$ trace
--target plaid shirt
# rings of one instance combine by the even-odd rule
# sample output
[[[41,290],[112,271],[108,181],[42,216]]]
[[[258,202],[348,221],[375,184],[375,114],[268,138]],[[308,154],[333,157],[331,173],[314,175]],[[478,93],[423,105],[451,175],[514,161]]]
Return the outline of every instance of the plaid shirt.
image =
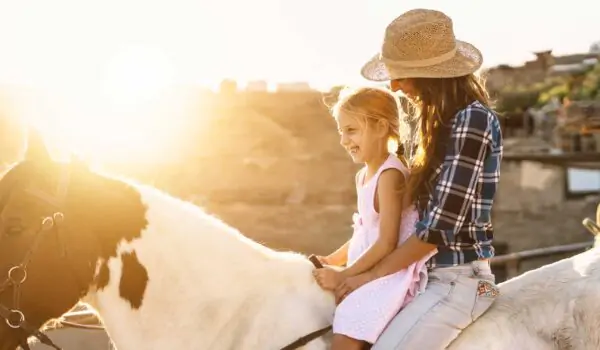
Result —
[[[451,127],[446,129],[448,133],[438,152],[443,161],[434,163],[432,170],[418,199],[420,218],[416,225],[416,234],[422,241],[438,245],[438,253],[427,262],[428,268],[454,266],[485,258],[491,258],[495,253],[492,245],[493,229],[491,222],[491,209],[498,184],[500,166],[502,155],[502,135],[499,121],[495,113],[478,102],[474,102],[461,111],[453,118]]]

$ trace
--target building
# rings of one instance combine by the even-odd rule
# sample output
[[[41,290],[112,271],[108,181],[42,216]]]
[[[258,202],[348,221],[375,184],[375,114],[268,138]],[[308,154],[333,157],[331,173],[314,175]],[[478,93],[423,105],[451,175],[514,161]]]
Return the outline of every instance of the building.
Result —
[[[527,61],[521,66],[500,65],[489,69],[485,72],[487,79],[487,86],[491,93],[498,93],[507,88],[513,89],[521,87],[526,87],[541,83],[548,77],[555,76],[572,75],[584,71],[589,67],[597,63],[600,57],[600,53],[586,53],[557,56],[552,55],[552,50],[534,52],[536,59]]]

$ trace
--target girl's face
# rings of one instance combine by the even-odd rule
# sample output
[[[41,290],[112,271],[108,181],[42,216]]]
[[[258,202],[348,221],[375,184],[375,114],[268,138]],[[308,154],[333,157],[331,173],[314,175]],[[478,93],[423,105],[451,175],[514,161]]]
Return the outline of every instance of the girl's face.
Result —
[[[390,81],[390,89],[395,92],[400,91],[407,97],[412,100],[414,100],[416,96],[417,95],[413,84],[411,79],[398,79]]]
[[[367,120],[362,120],[362,118],[345,111],[341,111],[336,120],[340,137],[340,144],[349,154],[355,163],[366,163],[373,159],[380,158],[383,153],[387,152],[387,145],[381,131],[380,123],[374,123]]]

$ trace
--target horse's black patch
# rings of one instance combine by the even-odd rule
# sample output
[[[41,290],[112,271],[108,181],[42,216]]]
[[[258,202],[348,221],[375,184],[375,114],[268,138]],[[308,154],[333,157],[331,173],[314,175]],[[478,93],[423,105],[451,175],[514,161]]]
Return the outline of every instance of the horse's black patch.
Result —
[[[148,280],[148,274],[146,269],[139,261],[135,251],[128,253],[121,253],[122,267],[122,273],[119,286],[119,292],[121,297],[129,302],[132,308],[137,309],[141,307]]]
[[[118,246],[123,240],[130,242],[141,237],[142,232],[146,229],[148,222],[146,217],[147,209],[146,205],[142,201],[141,194],[135,189],[129,185],[109,178],[97,177],[96,182],[99,186],[98,192],[109,192],[95,197],[90,196],[94,202],[89,204],[89,220],[103,245],[100,255],[106,262],[111,257],[117,257],[117,250]]]
[[[147,209],[142,201],[140,193],[127,184],[105,178],[98,178],[99,187],[110,189],[105,196],[98,197],[92,205],[92,216],[89,220],[98,234],[101,245],[98,258],[102,260],[102,264],[94,282],[97,290],[102,290],[108,285],[110,278],[110,270],[107,265],[110,258],[117,257],[118,246],[122,241],[129,242],[141,237],[142,232],[148,225],[146,214]],[[145,284],[138,288],[145,291]],[[125,269],[125,264],[124,258],[123,263]]]

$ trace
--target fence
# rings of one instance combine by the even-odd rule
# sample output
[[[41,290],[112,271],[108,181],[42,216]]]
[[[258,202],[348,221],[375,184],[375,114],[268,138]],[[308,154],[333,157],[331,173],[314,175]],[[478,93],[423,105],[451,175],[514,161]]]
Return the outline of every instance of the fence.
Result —
[[[578,253],[590,248],[593,246],[594,242],[582,242],[572,244],[549,247],[542,248],[511,253],[494,257],[491,261],[492,268],[504,267],[505,271],[507,280],[517,276],[521,273],[520,268],[522,262],[542,258],[551,257],[568,253]]]
[[[599,241],[600,233],[600,203],[597,208],[596,221],[586,217],[582,222],[583,226],[594,236],[594,240],[587,242],[583,242],[557,246],[541,248],[496,256],[491,261],[492,268],[503,268],[504,278],[509,279],[517,276],[521,273],[520,268],[522,262],[542,258],[553,257],[558,255],[579,253],[594,246],[595,242]],[[498,275],[497,280],[498,283]]]

